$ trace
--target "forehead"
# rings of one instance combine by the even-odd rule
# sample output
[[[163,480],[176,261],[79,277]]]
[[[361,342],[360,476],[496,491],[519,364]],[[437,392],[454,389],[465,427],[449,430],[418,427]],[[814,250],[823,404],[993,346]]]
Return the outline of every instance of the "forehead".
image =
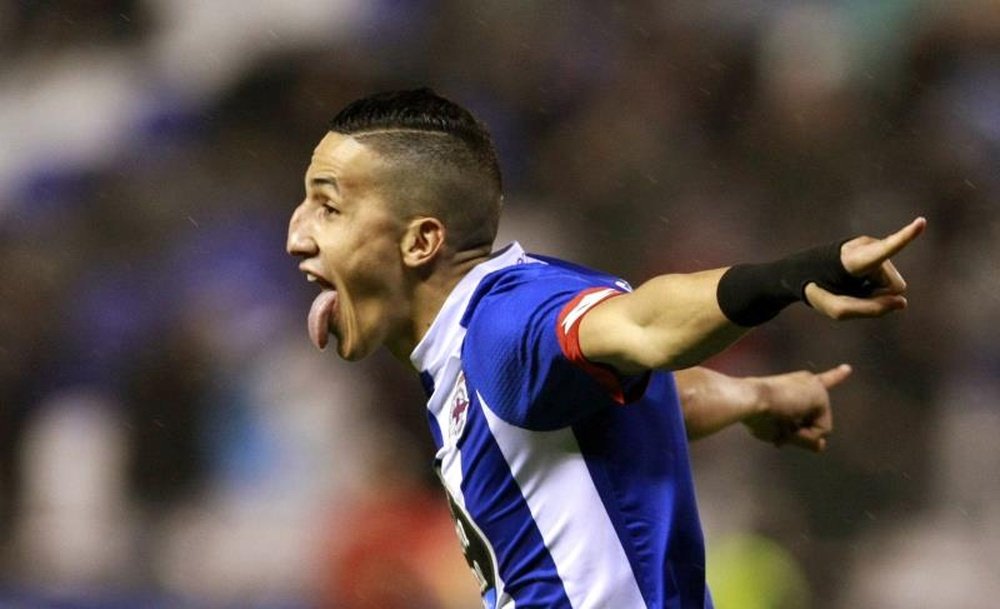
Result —
[[[340,180],[365,177],[367,173],[376,168],[380,162],[377,155],[373,151],[350,135],[328,132],[316,147],[313,152],[310,164],[307,170],[307,176],[312,176],[318,174],[330,174]]]

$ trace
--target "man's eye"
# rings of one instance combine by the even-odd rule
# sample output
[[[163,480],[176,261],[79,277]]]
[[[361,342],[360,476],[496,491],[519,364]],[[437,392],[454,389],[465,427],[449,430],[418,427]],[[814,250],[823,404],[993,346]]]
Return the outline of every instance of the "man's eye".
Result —
[[[327,203],[322,205],[323,214],[326,216],[335,215],[339,215],[339,210]]]

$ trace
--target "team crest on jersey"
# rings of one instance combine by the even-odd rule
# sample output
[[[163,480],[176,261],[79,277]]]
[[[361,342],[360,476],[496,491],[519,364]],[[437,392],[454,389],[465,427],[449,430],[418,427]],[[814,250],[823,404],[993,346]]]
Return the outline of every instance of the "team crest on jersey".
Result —
[[[449,437],[456,443],[464,431],[467,419],[469,406],[469,400],[464,375],[464,373],[460,373],[451,401],[450,412]]]

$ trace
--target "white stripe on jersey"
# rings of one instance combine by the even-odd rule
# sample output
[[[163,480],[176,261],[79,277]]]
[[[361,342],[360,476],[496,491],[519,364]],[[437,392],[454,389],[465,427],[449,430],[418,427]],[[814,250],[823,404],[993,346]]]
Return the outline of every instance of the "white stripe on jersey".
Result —
[[[646,606],[639,587],[631,570],[629,560],[605,509],[565,509],[569,506],[582,505],[602,506],[602,501],[594,484],[571,428],[542,432],[528,430],[506,423],[493,412],[477,391],[479,401],[493,436],[510,468],[554,562],[568,597],[574,609],[642,609]]]
[[[463,473],[461,451],[456,448],[456,439],[449,434],[450,410],[446,407],[450,401],[461,372],[461,363],[458,357],[451,357],[443,364],[441,376],[448,381],[436,388],[434,398],[444,397],[444,405],[437,404],[437,419],[439,427],[442,431],[443,445],[438,451],[436,457],[441,462],[441,478],[447,492],[471,522],[475,523],[469,512],[462,489]],[[493,556],[497,599],[497,609],[515,609],[514,600],[505,592],[505,583],[501,576],[495,555]],[[460,328],[460,332],[453,337],[460,346],[465,330]],[[480,536],[485,537],[480,531]],[[492,555],[493,550],[489,548]]]
[[[442,436],[442,446],[436,455],[441,462],[441,476],[448,492],[463,511],[468,512],[462,488],[463,475],[462,456],[456,445],[457,439],[450,435],[451,400],[455,386],[462,371],[461,350],[466,331],[460,322],[475,289],[486,275],[496,270],[515,264],[541,262],[526,255],[520,245],[515,242],[489,260],[475,267],[463,277],[449,295],[428,331],[411,354],[411,361],[416,369],[430,374],[434,380],[434,392],[428,401],[427,408],[434,417]],[[515,609],[515,601],[507,594],[505,583],[497,567],[496,572],[497,609]]]
[[[565,334],[569,332],[573,325],[577,320],[594,306],[599,303],[609,295],[618,293],[615,289],[607,288],[586,295],[566,316],[562,323],[563,333]]]

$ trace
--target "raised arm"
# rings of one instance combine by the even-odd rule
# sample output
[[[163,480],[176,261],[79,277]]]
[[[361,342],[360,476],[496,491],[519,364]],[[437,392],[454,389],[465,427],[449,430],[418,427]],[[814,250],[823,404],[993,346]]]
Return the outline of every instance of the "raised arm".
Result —
[[[634,373],[649,369],[681,369],[694,366],[736,341],[753,326],[768,320],[793,301],[804,300],[822,314],[834,319],[877,317],[906,307],[905,282],[889,259],[922,234],[927,222],[921,217],[883,239],[861,236],[840,244],[813,249],[771,263],[734,266],[695,273],[657,276],[641,285],[634,292],[607,300],[594,307],[580,322],[580,350],[588,360],[613,366],[622,373]]]

